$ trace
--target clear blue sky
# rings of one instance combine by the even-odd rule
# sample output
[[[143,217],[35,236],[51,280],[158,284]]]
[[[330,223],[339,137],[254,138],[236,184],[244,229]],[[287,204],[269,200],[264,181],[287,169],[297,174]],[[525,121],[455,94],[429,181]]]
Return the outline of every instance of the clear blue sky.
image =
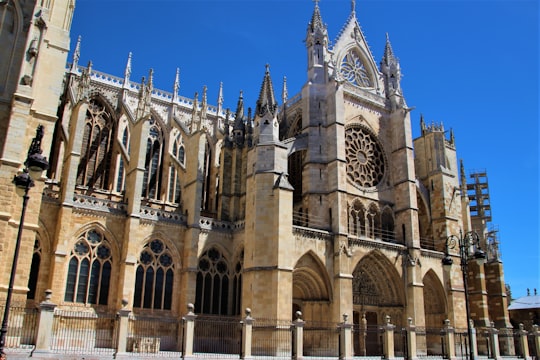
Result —
[[[527,288],[540,288],[539,208],[539,6],[536,0],[509,0],[455,1],[433,0],[414,1],[356,0],[357,17],[377,62],[381,59],[388,32],[396,56],[400,59],[403,76],[402,85],[407,104],[416,108],[412,113],[413,137],[419,136],[419,118],[422,113],[427,122],[443,122],[446,129],[454,129],[459,159],[463,157],[466,170],[487,170],[494,225],[498,226],[506,281],[511,287],[514,297],[525,296]],[[172,91],[176,67],[180,68],[180,95],[191,98],[207,84],[209,103],[215,105],[220,82],[224,85],[225,106],[235,110],[239,92],[243,89],[246,106],[254,107],[268,62],[277,97],[281,99],[282,78],[286,75],[290,98],[297,93],[306,80],[306,53],[303,39],[315,4],[309,0],[223,0],[207,1],[77,0],[72,29],[72,49],[78,35],[82,36],[80,65],[85,65],[91,59],[95,70],[122,77],[128,53],[133,52],[131,80],[137,82],[153,67],[155,88]],[[319,5],[332,42],[350,14],[350,0],[321,0]]]

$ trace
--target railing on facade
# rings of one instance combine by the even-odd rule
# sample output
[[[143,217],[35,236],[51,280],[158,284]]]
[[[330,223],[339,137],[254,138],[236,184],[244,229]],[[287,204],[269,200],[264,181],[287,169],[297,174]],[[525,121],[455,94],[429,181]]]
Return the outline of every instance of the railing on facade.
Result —
[[[369,227],[362,225],[357,226],[349,228],[349,239],[354,243],[354,239],[363,239],[380,240],[386,242],[394,243],[398,243],[395,232],[381,228]]]
[[[292,215],[293,225],[302,227],[306,228],[310,228],[327,231],[331,231],[331,224],[323,219],[303,212],[298,211],[294,211]]]
[[[26,349],[33,349],[36,342],[39,314],[38,309],[34,308],[28,308],[20,305],[10,306],[8,322],[8,331],[6,335],[5,344],[4,343],[5,348],[25,350]],[[3,314],[5,307],[5,305],[0,306],[0,310]]]

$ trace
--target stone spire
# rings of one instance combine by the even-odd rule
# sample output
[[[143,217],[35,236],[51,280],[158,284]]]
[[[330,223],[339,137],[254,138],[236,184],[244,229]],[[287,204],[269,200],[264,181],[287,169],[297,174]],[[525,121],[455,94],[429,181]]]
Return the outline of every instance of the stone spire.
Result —
[[[285,75],[283,79],[282,96],[282,103],[285,104],[288,99],[287,79],[286,79]]]
[[[223,104],[224,100],[223,95],[223,82],[220,82],[219,91],[218,90],[217,108],[217,114],[219,117],[223,110]]]
[[[207,87],[205,84],[203,87],[203,92],[201,104],[201,118],[206,118],[207,112],[207,106],[208,108],[207,101]]]
[[[180,71],[178,67],[176,70],[175,80],[173,86],[173,95],[172,102],[175,103],[178,101],[178,95],[180,87]]]
[[[78,66],[78,62],[80,58],[81,37],[79,34],[77,41],[75,49],[74,49],[72,61],[70,72],[72,73],[76,73],[77,71]]]
[[[308,81],[315,83],[324,83],[326,79],[325,75],[326,71],[328,56],[328,35],[326,26],[324,25],[318,4],[318,1],[315,1],[315,5],[311,20],[308,25],[306,37],[305,41],[308,58],[308,62],[307,66],[308,72]]]
[[[386,96],[390,101],[393,108],[401,107],[404,106],[404,101],[402,97],[401,86],[400,88],[401,71],[399,61],[395,56],[387,32],[386,37],[386,42],[384,54],[380,64],[380,69],[384,76]]]
[[[131,72],[132,53],[130,52],[129,51],[128,57],[125,68],[124,72],[124,76],[123,87],[125,88],[129,87]]]
[[[265,73],[259,96],[256,105],[256,115],[261,116],[261,117],[270,112],[271,116],[275,115],[277,107],[277,103],[275,99],[274,92],[269,70],[269,66],[267,63]]]
[[[238,100],[236,113],[233,128],[233,132],[234,142],[241,147],[244,143],[245,126],[244,119],[244,108],[243,93],[244,92],[240,91],[239,99]]]
[[[322,32],[326,31],[326,29],[323,23],[321,14],[320,13],[319,5],[318,4],[319,0],[315,0],[315,5],[314,9],[309,26],[309,30],[312,34],[318,30]]]

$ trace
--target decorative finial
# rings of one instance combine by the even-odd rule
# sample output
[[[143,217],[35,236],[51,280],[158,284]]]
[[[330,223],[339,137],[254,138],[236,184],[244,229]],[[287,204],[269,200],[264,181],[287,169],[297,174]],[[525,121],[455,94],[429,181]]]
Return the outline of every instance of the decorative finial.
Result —
[[[80,56],[81,36],[79,34],[77,41],[75,49],[74,48],[73,59],[71,69],[72,71],[76,71],[80,57]]]
[[[354,15],[355,11],[355,0],[351,0],[351,11]]]
[[[180,86],[180,71],[178,67],[176,70],[175,80],[173,90],[174,88],[174,93],[177,94],[179,90]]]
[[[133,53],[129,52],[127,61],[124,73],[124,84],[130,83],[129,82],[129,81],[131,74],[131,68],[132,54]]]

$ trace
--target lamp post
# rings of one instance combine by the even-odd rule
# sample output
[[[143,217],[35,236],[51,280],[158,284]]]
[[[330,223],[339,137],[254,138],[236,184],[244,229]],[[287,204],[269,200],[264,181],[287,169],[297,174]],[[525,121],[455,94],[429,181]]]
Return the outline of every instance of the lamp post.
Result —
[[[34,179],[41,177],[43,171],[47,169],[49,164],[45,157],[42,155],[41,142],[43,135],[43,126],[39,125],[36,130],[36,135],[33,139],[31,144],[24,164],[25,166],[22,172],[14,176],[13,182],[17,194],[21,196],[23,200],[21,213],[12,264],[3,317],[2,325],[0,331],[0,359],[5,359],[6,357],[4,350],[6,336],[8,328],[9,313],[10,309],[16,271],[22,235],[27,204],[29,197],[28,193],[30,188],[34,186]]]
[[[463,233],[460,229],[459,237],[455,235],[451,235],[446,239],[445,256],[442,260],[443,265],[449,269],[453,263],[453,261],[449,253],[449,249],[454,249],[459,248],[460,264],[463,279],[464,287],[466,314],[468,338],[469,338],[469,360],[476,360],[474,348],[475,344],[473,344],[472,337],[471,317],[469,303],[469,296],[467,276],[468,270],[468,264],[469,260],[476,260],[480,266],[486,259],[486,253],[481,248],[479,235],[473,231]]]

